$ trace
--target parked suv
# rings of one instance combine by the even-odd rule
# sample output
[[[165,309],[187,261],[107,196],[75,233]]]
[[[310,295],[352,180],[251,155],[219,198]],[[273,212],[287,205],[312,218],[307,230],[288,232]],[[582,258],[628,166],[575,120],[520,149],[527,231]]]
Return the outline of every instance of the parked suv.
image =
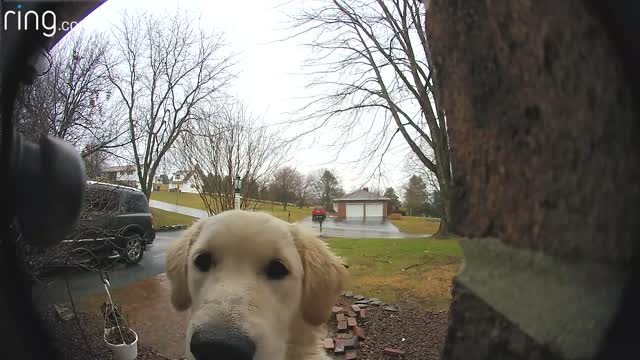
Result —
[[[83,201],[83,205],[80,217],[73,231],[59,245],[36,253],[28,252],[29,262],[39,261],[38,266],[81,264],[98,260],[121,258],[132,264],[140,263],[147,245],[152,244],[155,238],[155,232],[153,228],[153,218],[148,205],[148,201],[144,193],[135,188],[105,183],[93,182],[88,182]]]

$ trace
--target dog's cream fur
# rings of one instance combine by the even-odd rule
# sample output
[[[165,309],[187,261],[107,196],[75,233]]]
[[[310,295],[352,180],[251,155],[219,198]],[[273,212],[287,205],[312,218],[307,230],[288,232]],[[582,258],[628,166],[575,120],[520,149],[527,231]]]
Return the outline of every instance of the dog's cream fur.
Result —
[[[321,340],[326,334],[324,324],[330,316],[332,307],[342,289],[346,274],[346,270],[342,263],[314,233],[297,225],[292,225],[266,214],[241,211],[228,211],[210,218],[200,220],[191,227],[183,238],[173,243],[167,253],[167,271],[172,287],[172,303],[177,310],[192,310],[187,332],[187,355],[192,359],[189,349],[190,337],[194,328],[201,325],[215,323],[236,327],[246,333],[256,344],[255,360],[295,360],[328,359],[321,345]],[[289,271],[289,275],[279,280],[268,279],[264,272],[265,267],[273,258],[281,261]],[[192,261],[199,252],[209,252],[215,260],[215,265],[207,272],[198,271]]]

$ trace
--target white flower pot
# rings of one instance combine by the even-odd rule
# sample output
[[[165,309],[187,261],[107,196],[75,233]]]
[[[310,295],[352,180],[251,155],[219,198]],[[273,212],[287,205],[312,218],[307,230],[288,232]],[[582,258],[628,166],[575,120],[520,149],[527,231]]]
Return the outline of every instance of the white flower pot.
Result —
[[[111,328],[105,329],[104,336],[104,340],[108,348],[110,348],[114,356],[114,360],[135,360],[137,356],[138,350],[137,345],[138,341],[138,337],[137,333],[133,329],[128,329],[135,335],[135,340],[130,344],[112,344],[107,341],[107,336],[113,331],[117,331],[115,327]]]

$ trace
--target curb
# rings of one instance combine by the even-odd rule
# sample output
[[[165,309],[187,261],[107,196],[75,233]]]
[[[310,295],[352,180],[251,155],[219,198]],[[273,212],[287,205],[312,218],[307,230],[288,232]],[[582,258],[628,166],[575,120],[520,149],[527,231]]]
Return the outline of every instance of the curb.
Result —
[[[163,226],[155,228],[153,229],[157,232],[161,232],[172,231],[183,230],[187,229],[190,225],[165,225],[167,226]]]

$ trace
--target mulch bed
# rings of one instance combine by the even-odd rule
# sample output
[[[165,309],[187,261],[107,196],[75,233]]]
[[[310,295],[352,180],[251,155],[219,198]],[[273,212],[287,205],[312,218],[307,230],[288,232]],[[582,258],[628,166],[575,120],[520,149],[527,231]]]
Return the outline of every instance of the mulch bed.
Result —
[[[109,360],[113,359],[112,353],[106,346],[103,339],[103,320],[96,314],[79,312],[75,318],[68,320],[61,320],[53,309],[50,309],[43,314],[43,318],[57,348],[58,347],[63,355],[63,359],[68,360],[104,359]],[[138,355],[137,360],[168,360],[168,359],[142,344],[138,343]],[[78,319],[82,327],[83,331],[79,330]]]
[[[421,359],[432,360],[439,359],[446,335],[448,322],[448,312],[444,311],[434,312],[427,311],[416,306],[399,304],[397,308],[398,312],[385,311],[382,306],[367,306],[365,319],[358,318],[358,325],[365,330],[365,339],[357,342],[357,359],[377,360],[400,359]],[[341,297],[337,304],[342,307],[347,308],[356,302],[353,298]],[[400,350],[405,353],[401,356],[385,354],[385,348]],[[335,329],[337,321],[333,320],[328,324]],[[335,359],[344,359],[346,355],[337,355]]]

